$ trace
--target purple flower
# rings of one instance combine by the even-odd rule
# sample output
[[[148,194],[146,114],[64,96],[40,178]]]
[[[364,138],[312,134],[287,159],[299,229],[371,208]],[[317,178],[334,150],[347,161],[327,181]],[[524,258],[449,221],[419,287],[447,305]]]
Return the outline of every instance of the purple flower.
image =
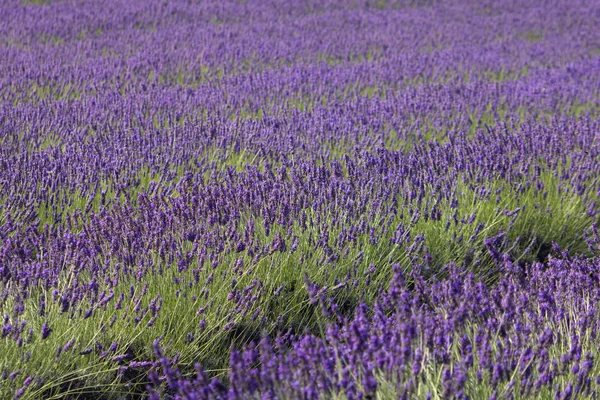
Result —
[[[44,340],[51,334],[52,330],[53,329],[49,328],[47,324],[45,322],[42,326],[41,331],[41,336],[42,340]]]

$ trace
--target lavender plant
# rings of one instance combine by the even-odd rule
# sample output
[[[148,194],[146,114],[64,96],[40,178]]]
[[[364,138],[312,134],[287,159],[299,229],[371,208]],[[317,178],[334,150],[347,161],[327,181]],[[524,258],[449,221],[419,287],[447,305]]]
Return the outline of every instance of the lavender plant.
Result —
[[[157,5],[142,1],[78,2],[8,0],[0,6],[0,120],[0,397],[5,398],[465,398],[572,398],[597,396],[596,330],[600,130],[600,16],[597,2],[469,1],[207,1],[196,4],[174,0]]]

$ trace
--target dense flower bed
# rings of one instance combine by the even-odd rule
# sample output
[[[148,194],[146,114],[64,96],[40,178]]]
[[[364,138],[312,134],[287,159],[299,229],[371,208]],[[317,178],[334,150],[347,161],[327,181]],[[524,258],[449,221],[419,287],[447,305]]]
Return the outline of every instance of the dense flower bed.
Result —
[[[526,1],[312,0],[290,1],[228,0],[192,2],[7,0],[0,5],[0,231],[0,398],[84,397],[129,398],[374,398],[595,397],[597,388],[598,225],[600,201],[600,5],[595,1]]]
[[[350,320],[338,316],[343,323],[329,325],[322,336],[307,335],[296,338],[278,337],[275,343],[266,338],[242,352],[234,351],[230,355],[229,390],[219,379],[209,380],[199,365],[196,379],[185,379],[168,358],[163,357],[159,343],[155,344],[158,371],[150,376],[156,388],[164,382],[174,398],[315,398],[344,396],[349,399],[382,397],[389,398],[490,398],[547,397],[554,393],[559,398],[597,397],[600,383],[597,366],[598,330],[598,304],[600,292],[600,270],[597,262],[566,259],[553,259],[545,265],[537,263],[521,269],[507,260],[500,268],[503,277],[492,288],[477,280],[474,275],[451,267],[449,279],[428,283],[416,272],[404,278],[398,265],[393,266],[395,274],[389,289],[370,307],[360,304]],[[326,304],[325,290],[320,290],[312,300]],[[290,351],[282,340],[292,340]]]

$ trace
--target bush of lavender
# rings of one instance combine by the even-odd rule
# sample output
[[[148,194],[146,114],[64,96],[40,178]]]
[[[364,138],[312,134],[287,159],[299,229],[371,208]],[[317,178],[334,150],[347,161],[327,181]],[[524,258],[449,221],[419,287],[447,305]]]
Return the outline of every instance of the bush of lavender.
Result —
[[[598,324],[600,292],[600,5],[597,1],[307,0],[107,1],[5,0],[0,8],[0,398],[211,399],[598,398],[600,375]]]

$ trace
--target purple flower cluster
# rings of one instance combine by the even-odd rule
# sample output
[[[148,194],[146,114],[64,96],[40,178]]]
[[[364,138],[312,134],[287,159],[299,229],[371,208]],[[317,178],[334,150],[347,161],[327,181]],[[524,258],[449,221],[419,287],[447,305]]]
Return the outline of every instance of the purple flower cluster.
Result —
[[[218,379],[209,379],[198,364],[195,378],[184,378],[174,362],[163,357],[152,379],[151,398],[159,398],[160,393],[183,399],[292,398],[315,399],[343,394],[349,399],[370,398],[387,393],[394,398],[496,398],[519,397],[536,398],[553,393],[559,398],[596,397],[599,389],[596,346],[599,340],[598,303],[600,292],[600,263],[577,259],[553,259],[545,265],[537,263],[520,269],[507,264],[500,282],[491,287],[478,280],[472,273],[451,266],[448,279],[429,283],[417,274],[403,277],[398,267],[390,288],[371,306],[359,304],[352,318],[328,326],[323,335],[280,336],[274,341],[264,338],[240,351],[231,351],[227,385]],[[164,392],[162,382],[168,382]]]

